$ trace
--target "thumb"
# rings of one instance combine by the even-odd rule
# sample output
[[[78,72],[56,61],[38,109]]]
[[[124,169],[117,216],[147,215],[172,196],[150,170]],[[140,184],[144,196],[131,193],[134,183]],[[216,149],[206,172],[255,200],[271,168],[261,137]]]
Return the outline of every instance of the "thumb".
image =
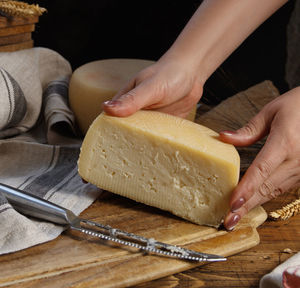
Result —
[[[267,109],[263,109],[245,125],[241,128],[235,131],[224,130],[220,132],[220,140],[224,142],[232,144],[236,146],[247,146],[253,144],[265,136],[269,133],[270,128],[274,113],[271,114]]]
[[[145,107],[150,105],[154,103],[154,98],[153,87],[147,83],[143,82],[138,85],[134,87],[133,81],[129,85],[117,93],[111,101],[107,101],[103,103],[103,110],[108,114],[113,116],[124,117],[129,116],[133,114],[137,111]]]

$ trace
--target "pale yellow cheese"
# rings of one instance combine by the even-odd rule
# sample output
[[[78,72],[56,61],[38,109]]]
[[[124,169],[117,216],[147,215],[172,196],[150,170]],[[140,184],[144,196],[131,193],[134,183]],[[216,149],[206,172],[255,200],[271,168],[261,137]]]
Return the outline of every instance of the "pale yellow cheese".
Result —
[[[93,120],[102,112],[102,103],[113,98],[113,97],[119,90],[125,86],[127,82],[135,76],[138,72],[156,62],[153,61],[138,59],[107,59],[90,62],[76,69],[72,75],[69,86],[69,98],[70,106],[74,113],[79,127],[82,133],[85,134]],[[196,105],[188,118],[189,120],[193,121],[195,117]]]
[[[166,114],[153,111],[140,111],[129,117],[123,118],[109,116],[103,113],[94,121],[87,133],[83,142],[78,163],[79,173],[83,179],[101,188],[149,205],[154,206],[196,223],[214,226],[218,227],[229,208],[229,198],[232,191],[238,182],[240,161],[239,156],[234,146],[219,141],[217,133],[205,127],[184,119]]]

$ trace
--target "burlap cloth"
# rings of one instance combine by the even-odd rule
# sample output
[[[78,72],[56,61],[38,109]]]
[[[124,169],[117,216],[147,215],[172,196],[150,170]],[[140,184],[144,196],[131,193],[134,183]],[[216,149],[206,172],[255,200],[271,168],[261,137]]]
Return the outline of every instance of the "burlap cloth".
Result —
[[[37,195],[69,209],[78,214],[90,205],[99,194],[100,190],[91,185],[82,183],[77,171],[77,162],[81,141],[76,137],[73,114],[68,107],[68,82],[72,71],[68,62],[54,51],[43,48],[33,48],[16,52],[0,53],[0,182],[7,184]],[[62,227],[41,221],[35,221],[23,216],[14,210],[4,197],[0,195],[0,254],[12,252],[54,239],[63,231]]]

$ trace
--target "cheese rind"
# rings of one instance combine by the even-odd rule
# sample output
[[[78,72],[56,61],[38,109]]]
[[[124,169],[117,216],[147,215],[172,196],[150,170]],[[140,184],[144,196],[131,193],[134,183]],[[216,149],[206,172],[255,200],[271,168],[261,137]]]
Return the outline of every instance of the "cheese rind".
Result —
[[[111,100],[116,93],[125,86],[127,82],[143,69],[155,63],[154,61],[138,59],[106,59],[87,63],[77,68],[72,75],[69,86],[69,98],[70,106],[75,115],[79,128],[84,135],[93,121],[102,111],[102,103],[108,100]],[[196,105],[188,117],[189,120],[194,121],[196,110]]]
[[[77,68],[72,75],[69,86],[69,96],[70,106],[74,113],[79,127],[84,135],[93,121],[102,111],[102,103],[112,98],[135,74],[154,63],[154,61],[138,59],[105,59],[87,63]]]
[[[78,163],[79,173],[83,179],[101,188],[129,198],[170,212],[178,216],[198,224],[203,224],[218,227],[229,208],[229,200],[231,192],[238,183],[240,158],[236,150],[232,145],[219,141],[217,133],[203,126],[181,118],[153,111],[139,111],[133,115],[125,118],[112,117],[102,113],[93,123],[87,133],[83,142]]]

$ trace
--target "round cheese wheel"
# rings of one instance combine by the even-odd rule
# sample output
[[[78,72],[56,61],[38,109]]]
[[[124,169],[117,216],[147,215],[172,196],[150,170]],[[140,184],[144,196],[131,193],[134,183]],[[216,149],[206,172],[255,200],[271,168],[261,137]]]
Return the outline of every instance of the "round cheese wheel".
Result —
[[[69,89],[69,98],[70,106],[74,113],[80,130],[85,135],[89,127],[94,120],[102,111],[102,103],[111,99],[119,90],[125,86],[127,82],[135,76],[141,70],[154,63],[154,61],[138,59],[123,59],[107,59],[90,62],[81,66],[74,71],[70,80]],[[187,119],[194,121],[196,108],[194,109]]]

